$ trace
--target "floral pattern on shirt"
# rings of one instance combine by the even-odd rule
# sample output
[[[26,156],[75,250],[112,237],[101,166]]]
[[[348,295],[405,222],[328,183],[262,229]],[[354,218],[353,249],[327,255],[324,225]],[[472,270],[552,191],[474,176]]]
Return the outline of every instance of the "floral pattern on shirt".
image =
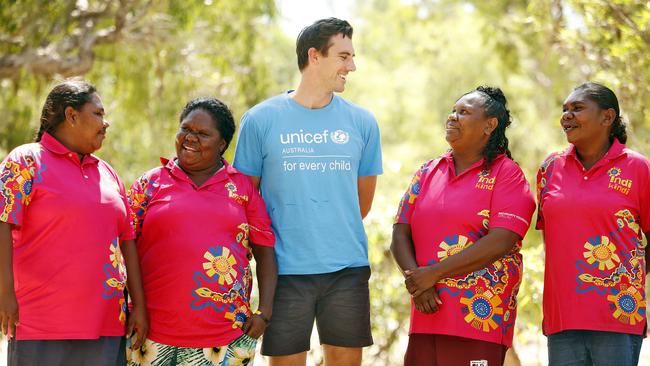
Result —
[[[29,205],[31,199],[33,184],[39,182],[42,178],[41,174],[46,170],[46,166],[42,164],[37,170],[34,157],[28,154],[25,154],[15,161],[7,159],[4,163],[0,165],[0,183],[2,184],[0,192],[0,205],[3,209],[0,213],[0,221],[7,222],[18,223],[15,215]]]

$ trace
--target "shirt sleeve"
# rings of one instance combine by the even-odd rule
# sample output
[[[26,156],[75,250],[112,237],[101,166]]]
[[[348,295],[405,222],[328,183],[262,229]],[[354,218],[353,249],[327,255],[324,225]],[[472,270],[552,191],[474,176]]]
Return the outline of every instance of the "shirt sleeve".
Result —
[[[640,226],[643,232],[646,233],[650,232],[650,162],[646,161],[646,166],[644,166],[643,175],[644,173],[643,181],[645,183],[641,185],[641,190],[639,206],[640,218]]]
[[[120,240],[132,240],[136,238],[132,218],[133,216],[125,187],[121,179],[117,178],[117,180],[119,187],[120,196],[124,203],[126,210],[126,214],[120,227]]]
[[[13,150],[0,164],[0,182],[2,186],[2,191],[0,191],[0,221],[19,226],[23,225],[24,212],[32,198],[34,178],[36,167],[35,158],[31,155]]]
[[[241,117],[240,129],[233,162],[233,166],[238,170],[246,175],[259,177],[262,173],[263,162],[262,147],[262,139],[258,128],[252,116],[247,112]]]
[[[536,230],[544,230],[544,220],[542,207],[544,196],[548,182],[548,178],[550,177],[550,172],[554,169],[555,161],[558,155],[557,153],[553,153],[544,160],[537,173],[536,182],[537,213],[536,222]]]
[[[428,163],[426,163],[420,167],[413,177],[407,189],[400,202],[394,223],[411,224],[411,217],[416,204],[417,198],[420,192],[421,184],[422,180],[428,169]]]
[[[367,130],[363,133],[364,139],[364,145],[359,165],[359,176],[375,176],[383,173],[382,163],[381,142],[379,127],[375,118],[371,115],[371,120],[368,124]]]
[[[137,179],[132,185],[128,193],[128,200],[130,208],[132,222],[132,226],[134,227],[136,239],[140,237],[142,233],[142,228],[151,196],[152,187],[149,184],[149,177],[145,174]]]
[[[273,247],[275,243],[275,236],[271,226],[271,220],[269,216],[264,202],[258,191],[253,185],[249,177],[242,177],[248,181],[250,188],[249,199],[246,208],[246,215],[249,226],[249,239],[251,243],[263,246]]]
[[[511,231],[517,234],[523,239],[530,225],[532,216],[535,209],[535,202],[528,183],[521,169],[513,162],[508,161],[502,166],[497,177],[492,198],[490,210],[490,228],[503,228]]]
[[[535,228],[538,230],[544,230],[544,219],[542,209],[541,211],[542,194],[541,194],[545,184],[545,180],[542,173],[542,168],[540,168],[537,173],[536,181],[536,185],[537,211],[536,224]]]

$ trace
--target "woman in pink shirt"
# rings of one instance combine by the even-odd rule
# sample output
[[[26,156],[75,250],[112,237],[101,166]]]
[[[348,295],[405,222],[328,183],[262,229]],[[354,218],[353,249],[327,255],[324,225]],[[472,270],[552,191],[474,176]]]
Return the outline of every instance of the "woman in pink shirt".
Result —
[[[625,126],[621,119],[618,101],[615,94],[607,87],[594,83],[585,83],[574,89],[564,102],[560,123],[570,147],[561,152],[551,154],[544,162],[538,172],[538,215],[537,228],[543,231],[546,253],[543,305],[543,331],[548,337],[549,365],[637,365],[642,341],[647,328],[645,283],[649,252],[643,242],[643,235],[650,235],[650,162],[644,156],[625,147],[627,138]]]
[[[151,328],[144,346],[130,353],[131,365],[251,365],[255,352],[256,342],[271,319],[277,272],[274,250],[275,237],[270,226],[270,220],[261,197],[249,178],[230,166],[222,157],[232,139],[235,129],[234,120],[227,106],[215,98],[198,98],[189,102],[181,113],[179,130],[176,136],[176,159],[161,159],[162,165],[147,172],[134,183],[130,191],[131,204],[135,215],[138,249]],[[253,257],[256,262],[259,296],[258,310],[252,311],[250,300],[253,279],[249,263]]]
[[[101,147],[108,127],[102,102],[94,86],[82,80],[70,79],[58,85],[48,94],[41,116],[41,125],[35,142],[17,147],[0,163],[0,180],[2,187],[0,194],[0,321],[3,333],[9,335],[8,362],[9,366],[52,365],[88,365],[113,366],[125,364],[125,331],[129,335],[135,330],[137,337],[132,340],[136,347],[144,339],[147,329],[144,300],[130,212],[123,184],[113,169],[92,153]],[[134,304],[127,324],[127,309],[124,296],[125,286],[129,289]]]
[[[457,100],[446,122],[446,139],[451,148],[449,152],[424,164],[417,172],[401,202],[393,230],[391,250],[405,277],[406,286],[412,299],[409,342],[404,365],[468,365],[473,361],[486,361],[490,366],[503,364],[507,347],[511,346],[516,313],[516,297],[521,279],[522,259],[519,249],[534,210],[534,201],[524,174],[510,156],[505,130],[511,124],[506,98],[499,88],[479,87]]]

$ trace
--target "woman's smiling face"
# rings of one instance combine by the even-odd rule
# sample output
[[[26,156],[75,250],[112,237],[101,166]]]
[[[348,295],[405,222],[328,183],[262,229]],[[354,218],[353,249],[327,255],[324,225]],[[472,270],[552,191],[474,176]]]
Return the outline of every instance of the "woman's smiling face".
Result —
[[[196,109],[188,114],[180,123],[179,130],[176,136],[176,153],[179,160],[179,164],[181,168],[187,171],[198,171],[208,169],[218,165],[221,160],[223,151],[228,143],[222,137],[217,127],[217,123],[208,112],[201,109]]]

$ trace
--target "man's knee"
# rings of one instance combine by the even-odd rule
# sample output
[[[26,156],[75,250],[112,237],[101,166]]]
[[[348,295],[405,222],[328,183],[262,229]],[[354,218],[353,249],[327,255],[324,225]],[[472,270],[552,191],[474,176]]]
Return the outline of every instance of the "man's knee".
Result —
[[[307,352],[303,352],[284,356],[269,356],[269,366],[305,366],[306,364]]]
[[[323,344],[323,350],[324,356],[325,366],[360,366],[362,359],[362,348],[358,347],[342,347]]]

